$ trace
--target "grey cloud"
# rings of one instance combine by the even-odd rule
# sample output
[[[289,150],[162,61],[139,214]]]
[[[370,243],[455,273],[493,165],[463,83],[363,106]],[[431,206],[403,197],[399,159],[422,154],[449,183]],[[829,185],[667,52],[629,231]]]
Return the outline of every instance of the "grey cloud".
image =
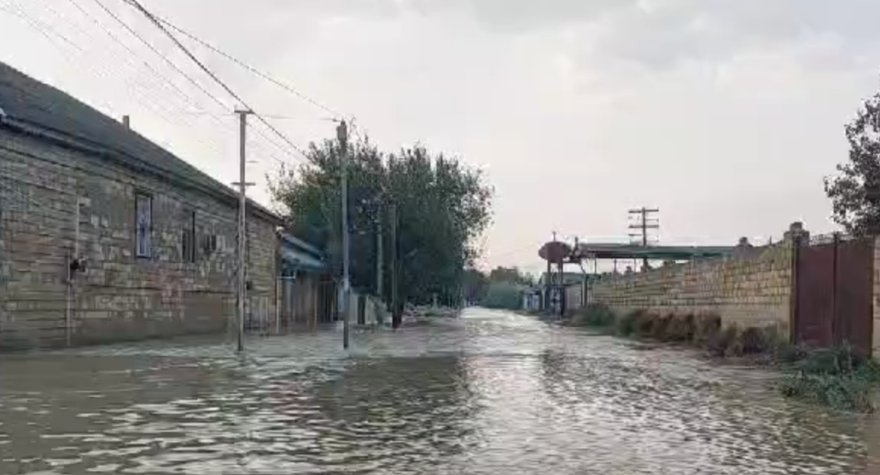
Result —
[[[599,38],[587,37],[584,49],[615,60],[634,62],[653,69],[671,68],[683,60],[723,61],[743,48],[768,48],[816,35],[832,35],[840,37],[844,46],[855,49],[880,40],[880,28],[876,28],[876,19],[880,17],[880,2],[873,0],[844,0],[836,2],[820,0],[545,0],[373,0],[366,3],[376,9],[386,9],[385,13],[405,8],[428,15],[444,12],[456,12],[468,15],[487,28],[500,33],[515,34],[558,29],[570,26],[600,29]],[[329,3],[341,6],[345,0],[337,0]],[[841,64],[840,60],[828,64]]]
[[[819,0],[741,1],[719,0],[678,0],[657,2],[655,8],[643,9],[638,7],[620,11],[609,17],[610,27],[590,49],[605,57],[634,62],[653,68],[669,68],[684,60],[723,61],[740,50],[773,48],[779,45],[821,35],[832,35],[839,38],[843,47],[854,51],[880,40],[880,31],[873,23],[875,18],[880,18],[880,2],[849,1],[832,3]],[[847,62],[826,57],[828,65],[844,66]]]
[[[427,13],[441,9],[450,10],[463,10],[472,14],[481,23],[499,31],[516,32],[532,30],[539,28],[557,27],[565,24],[582,22],[593,19],[607,12],[630,7],[636,4],[636,0],[546,0],[542,1],[528,0],[411,0],[406,3],[419,11]]]

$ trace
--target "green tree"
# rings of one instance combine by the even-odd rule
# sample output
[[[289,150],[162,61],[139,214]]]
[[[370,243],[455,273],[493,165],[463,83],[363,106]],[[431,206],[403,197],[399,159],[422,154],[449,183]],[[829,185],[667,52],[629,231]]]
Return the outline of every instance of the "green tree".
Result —
[[[402,298],[415,303],[431,302],[435,293],[441,302],[458,303],[461,298],[465,269],[478,254],[472,242],[484,231],[490,220],[491,189],[484,184],[482,175],[443,155],[433,156],[422,146],[400,150],[398,154],[383,154],[365,138],[351,145],[349,152],[349,216],[353,238],[351,242],[351,278],[353,287],[373,291],[376,287],[376,237],[380,225],[384,230],[385,268],[389,270],[392,241],[390,232],[391,204],[396,205],[397,215],[399,270],[399,290]],[[341,222],[340,209],[341,149],[337,142],[329,140],[309,146],[307,163],[296,170],[284,169],[270,182],[274,201],[285,206],[287,223],[300,236],[324,247],[337,274],[341,275]],[[384,274],[386,297],[390,294],[389,273]]]
[[[483,300],[486,294],[488,283],[488,277],[478,269],[470,267],[465,270],[463,281],[463,294],[467,303],[481,303]]]
[[[487,287],[486,294],[481,304],[488,308],[515,310],[522,308],[522,293],[526,286],[524,285],[505,281],[495,282],[490,281]]]
[[[528,274],[521,272],[518,267],[508,267],[498,266],[490,272],[488,279],[493,282],[504,282],[528,285],[532,285],[532,278]]]
[[[850,149],[848,162],[837,166],[838,176],[825,178],[825,190],[833,205],[833,219],[850,233],[860,235],[875,234],[880,232],[880,92],[864,102],[863,106],[858,112],[856,118],[845,127],[846,136]]]

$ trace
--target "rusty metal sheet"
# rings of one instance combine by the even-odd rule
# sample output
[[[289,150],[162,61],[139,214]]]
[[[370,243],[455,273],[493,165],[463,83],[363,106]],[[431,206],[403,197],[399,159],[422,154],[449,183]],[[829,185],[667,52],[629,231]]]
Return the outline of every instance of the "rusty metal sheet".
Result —
[[[850,342],[861,354],[870,355],[872,343],[873,319],[873,304],[872,300],[873,282],[873,241],[868,238],[839,243],[837,251],[836,276],[834,339],[835,343]]]
[[[835,309],[834,300],[834,279],[835,247],[833,243],[811,246],[803,246],[798,249],[796,290],[797,298],[796,304],[797,311],[795,321],[795,334],[797,342],[818,347],[830,346],[833,342],[833,325]]]

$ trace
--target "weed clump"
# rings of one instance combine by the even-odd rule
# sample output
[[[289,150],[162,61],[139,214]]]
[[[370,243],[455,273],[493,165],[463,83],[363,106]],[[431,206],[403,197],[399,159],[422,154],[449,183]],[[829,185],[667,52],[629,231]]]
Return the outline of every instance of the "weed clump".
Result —
[[[571,324],[578,326],[601,327],[609,327],[615,324],[616,318],[615,314],[607,305],[601,304],[591,304],[576,314],[572,317]]]
[[[735,355],[736,353],[737,337],[737,328],[732,325],[724,329],[719,329],[715,331],[708,337],[707,348],[711,354],[720,357]]]
[[[838,409],[865,412],[872,412],[876,409],[872,401],[872,395],[876,383],[880,381],[880,367],[877,363],[858,354],[851,345],[845,344],[834,348],[812,350],[791,369],[793,369],[779,384],[780,392],[786,396],[830,406]]]
[[[694,342],[701,346],[707,346],[715,338],[721,329],[721,320],[720,316],[713,314],[702,314],[695,317],[695,325]]]
[[[693,341],[696,329],[695,326],[695,318],[693,314],[689,314],[685,315],[672,315],[666,326],[665,339],[669,341],[680,342],[688,342]]]
[[[644,311],[640,310],[634,310],[617,319],[616,330],[618,335],[623,336],[632,336],[636,331],[636,322],[640,320],[644,314]]]

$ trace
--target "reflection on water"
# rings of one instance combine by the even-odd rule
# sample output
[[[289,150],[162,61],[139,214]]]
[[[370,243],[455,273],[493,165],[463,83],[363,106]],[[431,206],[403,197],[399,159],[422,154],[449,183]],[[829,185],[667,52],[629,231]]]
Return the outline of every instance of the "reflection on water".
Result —
[[[870,417],[843,414],[783,400],[770,388],[773,375],[762,370],[718,365],[686,350],[635,343],[552,326],[510,313],[470,310],[461,318],[405,328],[398,332],[370,331],[356,334],[351,356],[340,351],[339,334],[332,330],[248,341],[248,354],[237,357],[226,342],[199,339],[119,345],[38,355],[2,355],[0,362],[0,474],[171,473],[555,473],[809,474],[880,473],[880,422]]]

